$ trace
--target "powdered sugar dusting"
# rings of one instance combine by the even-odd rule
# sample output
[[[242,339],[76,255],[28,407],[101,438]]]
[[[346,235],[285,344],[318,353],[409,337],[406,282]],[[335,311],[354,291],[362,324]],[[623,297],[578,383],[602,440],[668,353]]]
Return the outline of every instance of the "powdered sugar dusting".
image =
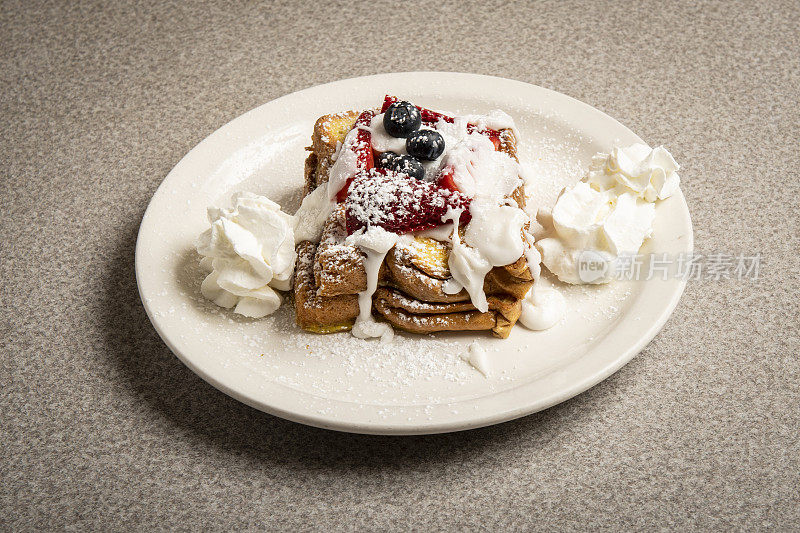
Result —
[[[580,353],[584,341],[571,343],[559,339],[559,332],[589,321],[596,326],[589,338],[594,339],[622,311],[633,289],[630,285],[620,284],[599,288],[579,286],[567,288],[566,297],[579,311],[548,332],[534,333],[535,337],[521,343],[514,338],[529,337],[532,333],[515,331],[508,340],[493,339],[486,333],[417,335],[398,332],[393,343],[387,345],[375,340],[360,340],[346,332],[324,335],[304,332],[296,324],[290,300],[273,315],[260,320],[242,318],[207,301],[200,295],[199,285],[203,275],[193,253],[188,250],[182,255],[176,254],[180,290],[177,294],[169,283],[151,302],[159,318],[183,323],[181,338],[195,342],[223,369],[245,368],[249,379],[263,387],[273,383],[344,401],[415,405],[441,404],[486,393],[487,389],[499,392],[515,386],[529,373],[518,370],[534,365],[538,373],[554,368]],[[470,343],[477,343],[485,353],[484,362],[493,370],[487,378],[469,363]]]
[[[346,376],[363,375],[377,384],[382,384],[389,387],[408,386],[418,380],[443,379],[452,383],[467,378],[467,370],[461,362],[457,352],[453,350],[457,345],[447,339],[425,336],[397,334],[392,344],[359,339],[347,333],[328,335],[310,335],[293,325],[292,313],[282,313],[275,316],[275,327],[286,332],[275,347],[267,352],[275,358],[286,352],[299,352],[310,358],[342,365]]]
[[[460,193],[440,188],[435,184],[410,178],[406,175],[389,172],[382,174],[373,169],[359,176],[351,183],[346,201],[348,231],[351,233],[362,227],[381,227],[391,231],[401,232],[414,231],[442,225],[442,217],[450,207],[464,210],[470,201]]]

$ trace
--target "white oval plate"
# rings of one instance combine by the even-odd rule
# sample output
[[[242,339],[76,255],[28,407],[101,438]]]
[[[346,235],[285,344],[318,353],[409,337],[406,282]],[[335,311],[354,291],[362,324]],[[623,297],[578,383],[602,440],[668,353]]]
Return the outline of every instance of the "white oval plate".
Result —
[[[393,94],[427,107],[458,113],[482,113],[499,107],[515,118],[521,137],[519,155],[529,174],[530,207],[551,205],[561,188],[581,178],[594,152],[642,141],[634,133],[602,112],[562,94],[518,81],[470,74],[425,72],[387,74],[344,80],[299,91],[263,105],[226,124],[195,147],[172,170],[155,193],[142,220],[136,248],[136,272],[141,299],[154,326],[169,348],[191,369],[215,387],[252,407],[301,423],[350,432],[386,434],[421,434],[469,429],[510,420],[555,405],[593,386],[623,366],[657,334],[675,307],[686,283],[676,279],[617,283],[600,287],[562,287],[570,309],[564,319],[549,331],[532,332],[519,325],[505,341],[482,334],[398,335],[392,346],[356,339],[347,333],[319,336],[298,330],[290,304],[263,320],[247,320],[203,300],[198,291],[202,276],[193,241],[207,227],[206,206],[226,202],[232,192],[246,190],[267,195],[293,214],[302,196],[304,151],[316,119],[326,113],[379,106],[385,94]],[[642,251],[675,254],[692,251],[692,230],[688,209],[681,193],[658,205],[654,236]],[[491,371],[487,378],[461,358],[475,339],[487,350]]]

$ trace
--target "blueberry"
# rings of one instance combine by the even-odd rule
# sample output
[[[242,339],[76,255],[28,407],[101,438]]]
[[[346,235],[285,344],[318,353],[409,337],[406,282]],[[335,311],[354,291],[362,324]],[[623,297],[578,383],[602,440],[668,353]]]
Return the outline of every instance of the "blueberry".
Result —
[[[390,136],[399,138],[406,137],[414,131],[419,129],[421,125],[421,115],[419,110],[412,104],[406,101],[392,103],[387,109],[383,117],[383,124],[386,131]]]
[[[392,169],[398,172],[406,174],[410,177],[422,180],[425,176],[425,170],[421,162],[412,156],[404,155],[398,157],[394,160]]]
[[[377,161],[377,166],[380,168],[393,168],[394,163],[400,156],[394,152],[387,151],[380,154]]]
[[[434,130],[417,130],[409,135],[406,141],[406,149],[409,154],[419,159],[432,161],[438,158],[444,152],[445,146],[445,141],[441,134]]]

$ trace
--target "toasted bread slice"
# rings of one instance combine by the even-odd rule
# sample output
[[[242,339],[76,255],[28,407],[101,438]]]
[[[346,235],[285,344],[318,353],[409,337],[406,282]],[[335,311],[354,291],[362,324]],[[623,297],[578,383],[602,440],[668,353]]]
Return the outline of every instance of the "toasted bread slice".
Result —
[[[357,247],[344,242],[346,237],[344,204],[342,204],[332,213],[326,222],[317,251],[317,258],[314,268],[315,281],[322,296],[335,296],[343,294],[352,294],[365,290],[367,286],[366,272],[364,266],[365,254]]]
[[[490,309],[486,312],[478,312],[469,301],[449,303],[433,303],[420,301],[409,297],[400,291],[382,286],[377,290],[373,300],[374,308],[379,315],[398,328],[415,333],[426,333],[442,331],[470,331],[491,330],[495,336],[506,339],[521,313],[521,301],[511,296],[505,295],[486,297]]]
[[[352,128],[359,114],[358,110],[325,115],[316,120],[312,136],[312,145],[306,149],[311,152],[305,161],[305,183],[304,196],[312,191],[319,185],[327,181],[334,156],[347,134]]]
[[[296,267],[294,283],[294,299],[297,324],[304,329],[318,333],[330,333],[349,330],[359,313],[358,300],[357,294],[346,294],[330,297],[320,296],[314,277],[314,266],[316,262],[317,248],[313,243],[306,241],[297,245],[298,258]]]
[[[388,269],[384,277],[385,282],[403,291],[408,295],[421,301],[441,303],[451,303],[469,300],[469,294],[463,289],[455,294],[448,294],[444,292],[444,280],[429,275],[414,264],[413,258],[406,254],[407,248],[396,246],[387,255],[384,264]],[[488,295],[509,295],[519,299],[523,298],[533,284],[533,278],[527,265],[527,261],[522,257],[512,264],[501,267],[496,267],[489,271],[484,280],[484,292]],[[443,264],[447,264],[446,256]]]

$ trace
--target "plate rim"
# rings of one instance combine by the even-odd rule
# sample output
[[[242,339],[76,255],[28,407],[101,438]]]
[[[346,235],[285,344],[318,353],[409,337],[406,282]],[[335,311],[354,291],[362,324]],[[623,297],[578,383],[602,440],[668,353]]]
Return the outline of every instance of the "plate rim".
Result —
[[[258,400],[233,388],[212,374],[204,371],[192,358],[182,352],[171,340],[168,332],[158,320],[142,289],[143,266],[141,249],[146,239],[145,226],[155,199],[184,162],[201,152],[234,123],[257,112],[265,106],[274,105],[284,99],[301,97],[304,93],[342,84],[397,76],[414,77],[450,77],[519,84],[520,88],[533,88],[557,99],[564,99],[571,104],[600,115],[605,120],[612,121],[643,143],[638,135],[605,112],[563,93],[518,80],[480,74],[440,71],[414,71],[385,73],[343,79],[304,88],[264,103],[228,121],[198,143],[181,158],[160,183],[150,199],[141,220],[135,247],[135,272],[139,296],[150,322],[162,340],[176,357],[202,379],[224,393],[249,406],[272,415],[314,427],[351,433],[393,435],[419,435],[463,431],[505,422],[541,411],[581,394],[614,374],[644,349],[663,328],[677,306],[687,284],[686,280],[677,281],[665,306],[642,336],[612,361],[593,373],[545,397],[513,408],[490,413],[465,422],[455,421],[439,421],[428,424],[420,423],[410,426],[372,421],[346,421],[334,419],[317,413],[287,410]],[[683,192],[679,191],[673,198],[680,202],[685,211],[687,227],[686,252],[694,251],[693,226]]]

